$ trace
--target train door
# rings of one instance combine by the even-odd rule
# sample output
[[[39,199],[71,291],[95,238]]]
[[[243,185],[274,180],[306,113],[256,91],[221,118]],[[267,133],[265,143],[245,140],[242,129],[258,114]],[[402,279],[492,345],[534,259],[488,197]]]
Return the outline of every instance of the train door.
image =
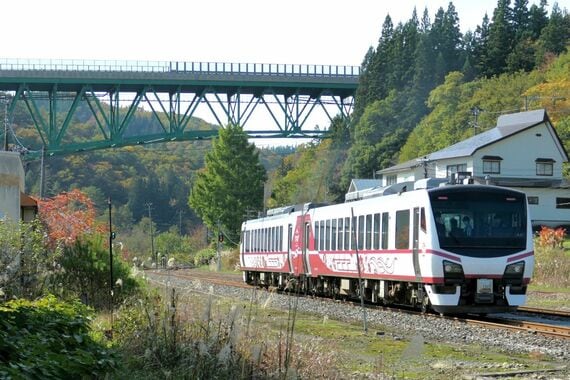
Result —
[[[413,264],[414,270],[417,281],[421,281],[421,274],[419,262],[419,235],[420,225],[422,218],[421,214],[423,210],[416,206],[413,211],[413,217],[412,238],[413,246],[412,244]]]
[[[304,273],[309,274],[310,274],[309,255],[309,249],[310,233],[311,229],[310,222],[304,222],[303,243],[303,257]]]
[[[291,273],[294,271],[291,258],[291,253],[293,234],[293,228],[292,224],[288,224],[287,241],[287,257],[289,268],[289,272]]]

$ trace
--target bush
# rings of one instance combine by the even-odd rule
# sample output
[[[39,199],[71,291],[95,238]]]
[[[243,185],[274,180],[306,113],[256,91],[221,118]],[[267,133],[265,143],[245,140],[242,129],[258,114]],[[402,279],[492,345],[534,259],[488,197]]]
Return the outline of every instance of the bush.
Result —
[[[47,247],[44,230],[40,222],[36,220],[30,223],[0,223],[0,291],[5,294],[6,298],[17,297],[24,297],[35,298],[42,295],[53,271],[53,263],[58,254],[58,250],[52,250]]]
[[[554,248],[559,247],[557,248],[562,248],[566,233],[566,229],[560,228],[555,229],[544,226],[542,226],[539,234],[538,241],[538,245],[543,248]]]
[[[89,326],[91,311],[84,305],[77,301],[66,303],[60,302],[52,295],[36,301],[14,300],[0,306],[0,378],[5,379],[35,378],[40,379],[89,378],[103,377],[115,371],[117,367],[117,361],[114,353],[92,339],[89,334]]]
[[[215,258],[217,253],[215,249],[210,248],[206,248],[206,249],[199,250],[194,257],[194,263],[196,266],[200,266],[207,265],[209,264],[211,260]]]
[[[554,230],[543,226],[536,241],[535,254],[535,269],[533,281],[540,285],[544,285],[552,287],[570,287],[570,277],[567,276],[570,271],[570,256],[563,247],[565,233],[565,229],[559,228]]]
[[[97,235],[89,238],[83,237],[75,241],[73,245],[64,247],[62,256],[58,260],[61,270],[56,274],[54,282],[58,285],[57,291],[65,298],[79,298],[85,303],[98,309],[108,307],[110,299],[110,261],[108,248],[104,247],[102,237]],[[130,268],[115,254],[113,258],[114,302],[120,302],[137,290],[138,284],[135,279],[130,276]]]

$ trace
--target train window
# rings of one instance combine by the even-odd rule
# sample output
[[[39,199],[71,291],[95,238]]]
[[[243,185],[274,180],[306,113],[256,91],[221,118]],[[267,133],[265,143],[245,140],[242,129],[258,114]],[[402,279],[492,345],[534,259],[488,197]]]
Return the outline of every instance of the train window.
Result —
[[[276,233],[276,227],[272,227],[271,230],[271,247],[271,251],[275,252],[276,250],[276,240],[277,242]]]
[[[339,218],[338,221],[338,249],[341,250],[344,248],[344,244],[343,240],[344,236],[343,223],[343,218]]]
[[[426,208],[422,207],[420,213],[420,227],[423,232],[426,232],[426,222],[425,209]]]
[[[381,231],[382,231],[381,236],[381,248],[384,249],[388,249],[389,243],[389,216],[388,212],[384,212],[383,214],[382,212]]]
[[[246,231],[245,234],[245,252],[249,252],[250,250],[250,240],[249,242],[250,236],[250,231]]]
[[[357,239],[358,247],[359,250],[362,250],[364,246],[364,226],[365,228],[364,220],[364,216],[359,216],[358,219],[358,235]]]
[[[333,250],[333,251],[337,249],[337,220],[335,219],[332,220],[331,233],[331,250]]]
[[[278,244],[279,240],[278,227],[274,227],[274,233],[273,248],[274,252],[277,252],[278,250]]]
[[[370,214],[366,215],[366,234],[365,249],[369,250],[371,249],[372,239],[372,216],[373,215]]]
[[[326,220],[325,225],[326,225],[325,234],[325,250],[329,251],[330,249],[330,244],[331,236],[330,238],[331,226],[331,222],[330,220]]]
[[[314,226],[314,234],[315,248],[316,250],[320,250],[319,241],[320,234],[319,227],[320,222],[319,221],[315,221]]]
[[[344,218],[344,250],[349,250],[350,248],[350,241],[351,237],[350,236],[350,219],[351,218],[348,217]]]
[[[290,223],[288,226],[288,251],[290,251],[291,250],[293,234],[293,227]]]
[[[279,252],[283,252],[283,226],[279,226],[278,229],[278,244],[277,248]]]
[[[379,250],[380,234],[380,214],[374,214],[373,219],[373,243],[372,248],[377,250],[378,248]]]
[[[325,248],[325,223],[326,222],[322,221],[320,223],[320,230],[319,245],[321,250],[324,250]]]
[[[256,230],[256,250],[257,252],[261,252],[261,229],[257,229],[259,230]]]
[[[409,232],[410,214],[410,210],[400,210],[396,212],[396,232],[395,249],[405,249],[409,248]]]

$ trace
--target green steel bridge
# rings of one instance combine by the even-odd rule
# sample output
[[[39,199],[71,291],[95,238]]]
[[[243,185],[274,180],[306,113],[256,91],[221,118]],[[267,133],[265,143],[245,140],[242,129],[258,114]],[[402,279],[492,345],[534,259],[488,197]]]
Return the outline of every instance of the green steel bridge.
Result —
[[[17,149],[18,128],[13,122],[15,110],[24,110],[32,121],[42,146],[28,148],[27,158],[39,157],[41,149],[47,156],[105,148],[173,141],[209,139],[216,136],[219,128],[231,123],[241,125],[251,138],[322,138],[328,132],[308,122],[317,110],[325,115],[328,122],[338,115],[347,118],[352,109],[360,72],[356,66],[201,62],[42,60],[0,59],[0,89],[4,110],[4,127],[0,133],[6,150],[10,142]],[[71,132],[79,119],[76,112],[81,104],[86,104],[94,120],[92,137],[79,141],[71,137]],[[133,121],[139,108],[151,111],[156,125],[151,132],[139,130]],[[264,128],[247,128],[253,114],[261,109],[266,113]],[[195,127],[197,112],[205,112],[214,117],[215,123]]]

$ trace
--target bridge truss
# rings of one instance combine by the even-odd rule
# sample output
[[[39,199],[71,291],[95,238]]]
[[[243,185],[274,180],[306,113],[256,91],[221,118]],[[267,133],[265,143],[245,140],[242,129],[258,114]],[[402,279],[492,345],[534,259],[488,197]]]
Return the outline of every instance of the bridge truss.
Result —
[[[328,131],[309,122],[318,109],[330,122],[336,115],[346,119],[351,114],[360,68],[351,66],[258,64],[245,64],[206,62],[142,62],[120,61],[52,61],[0,60],[0,91],[4,91],[5,119],[4,140],[17,137],[17,128],[11,122],[18,107],[26,111],[39,137],[41,147],[32,147],[30,156],[38,155],[41,148],[48,156],[96,149],[172,141],[208,139],[217,136],[219,128],[231,123],[241,125],[251,138],[322,138]],[[155,122],[151,128],[140,128],[136,121],[139,109],[150,111]],[[69,132],[88,119],[94,124],[86,139]],[[261,109],[265,110],[265,120],[262,127],[247,128]],[[201,112],[213,116],[215,126],[194,119]],[[77,114],[81,104],[91,115]]]

